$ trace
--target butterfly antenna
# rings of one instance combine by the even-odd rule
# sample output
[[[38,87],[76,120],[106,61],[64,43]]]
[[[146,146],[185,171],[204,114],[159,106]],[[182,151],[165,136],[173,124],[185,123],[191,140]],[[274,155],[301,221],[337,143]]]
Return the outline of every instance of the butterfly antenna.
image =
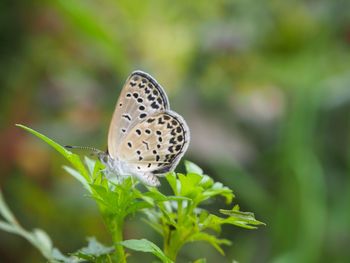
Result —
[[[102,151],[98,149],[93,147],[83,146],[77,146],[65,145],[67,146],[63,146],[67,149],[72,149],[87,150],[91,151],[95,153],[99,153],[102,152]]]

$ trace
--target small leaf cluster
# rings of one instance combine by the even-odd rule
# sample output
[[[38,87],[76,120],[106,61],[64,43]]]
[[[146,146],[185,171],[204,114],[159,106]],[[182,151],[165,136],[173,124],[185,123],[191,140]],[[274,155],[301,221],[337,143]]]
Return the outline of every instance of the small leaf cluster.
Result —
[[[171,187],[174,196],[168,196],[168,200],[159,203],[151,209],[143,210],[148,219],[147,223],[160,234],[163,236],[164,243],[163,245],[165,252],[171,259],[175,260],[178,252],[186,243],[197,241],[204,241],[209,243],[222,254],[225,254],[221,246],[231,244],[229,240],[218,238],[222,225],[229,224],[249,229],[253,229],[257,226],[263,224],[255,219],[253,213],[240,212],[238,205],[234,206],[232,210],[220,210],[222,216],[217,216],[201,206],[211,201],[216,197],[221,197],[225,199],[227,204],[231,204],[234,197],[232,190],[218,182],[214,182],[208,175],[203,174],[203,171],[196,165],[187,161],[185,163],[187,174],[176,173],[170,173],[166,175],[166,179]]]
[[[104,246],[93,237],[89,238],[87,247],[81,249],[67,256],[62,254],[58,249],[53,247],[52,242],[46,233],[42,230],[26,231],[18,224],[4,202],[0,198],[0,212],[7,222],[0,221],[0,229],[21,235],[34,245],[49,262],[63,262],[67,263],[80,262],[125,262],[130,254],[126,253],[126,249],[151,253],[163,262],[175,262],[178,254],[183,246],[189,242],[202,241],[207,242],[224,255],[222,245],[231,245],[229,240],[220,238],[221,225],[228,224],[249,229],[253,229],[264,223],[255,219],[252,213],[240,212],[237,204],[230,210],[221,209],[213,213],[204,207],[218,197],[225,200],[227,205],[232,206],[234,195],[232,190],[218,182],[215,182],[196,165],[190,162],[185,162],[186,174],[170,172],[165,176],[165,180],[171,190],[171,194],[165,195],[156,188],[143,186],[134,177],[126,177],[122,180],[114,181],[104,175],[103,170],[103,165],[99,162],[86,157],[83,160],[78,156],[47,137],[23,125],[18,125],[46,142],[68,160],[71,166],[64,166],[65,170],[81,183],[98,206],[105,224],[111,235],[112,246]],[[124,240],[123,235],[124,224],[130,214],[140,213],[145,216],[144,221],[163,237],[163,245],[162,249],[151,241],[144,239]],[[198,260],[195,262],[205,262],[205,260]]]

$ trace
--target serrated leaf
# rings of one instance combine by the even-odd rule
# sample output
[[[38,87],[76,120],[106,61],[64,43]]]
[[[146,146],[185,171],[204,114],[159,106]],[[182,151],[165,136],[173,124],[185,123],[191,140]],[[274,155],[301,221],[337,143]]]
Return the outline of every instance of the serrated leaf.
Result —
[[[68,257],[64,255],[56,248],[54,248],[51,256],[52,260],[50,260],[50,262],[54,262],[71,263],[76,263],[83,262],[83,261],[75,257]]]
[[[262,222],[255,219],[254,213],[249,212],[245,212],[239,211],[239,206],[235,205],[232,210],[228,210],[220,209],[220,213],[227,215],[229,215],[229,218],[226,218],[226,223],[233,224],[242,227],[250,229],[255,229],[258,228],[254,226],[260,225],[264,225],[266,224]]]
[[[225,224],[229,224],[244,228],[249,229],[256,229],[258,225],[263,225],[265,224],[261,222],[254,219],[249,219],[240,217],[232,216],[226,218],[222,218],[215,215],[210,215],[211,218],[210,219],[212,224],[221,224],[221,225]]]
[[[146,252],[151,253],[160,259],[164,262],[169,263],[174,262],[167,257],[166,257],[162,250],[156,245],[152,242],[148,240],[144,239],[137,240],[135,239],[130,239],[132,240],[126,240],[118,243],[122,245],[124,245],[123,246],[136,251]]]
[[[228,210],[220,209],[219,212],[225,215],[229,215],[231,217],[235,217],[235,218],[243,220],[249,223],[250,224],[260,225],[264,225],[266,224],[255,219],[254,213],[249,212],[245,212],[239,211],[239,207],[240,206],[236,205],[231,209],[233,210]]]
[[[191,162],[186,160],[184,163],[185,163],[186,172],[188,173],[192,173],[196,174],[203,175],[203,170],[197,165]]]
[[[114,252],[114,247],[110,246],[106,246],[97,241],[95,237],[89,237],[88,240],[88,245],[85,247],[77,251],[75,254],[80,254],[88,256],[98,257],[104,255],[110,254],[113,250]]]

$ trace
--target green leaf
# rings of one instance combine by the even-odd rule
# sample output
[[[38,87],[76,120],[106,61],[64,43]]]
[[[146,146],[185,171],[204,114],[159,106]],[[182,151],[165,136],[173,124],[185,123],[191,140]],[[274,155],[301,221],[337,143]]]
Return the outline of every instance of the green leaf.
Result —
[[[201,186],[205,189],[212,187],[212,186],[214,183],[213,179],[211,178],[207,175],[203,175],[202,180],[200,182],[200,186]]]
[[[216,182],[208,189],[203,192],[203,196],[204,196],[207,198],[205,199],[219,195],[224,197],[226,199],[226,203],[228,204],[232,202],[232,200],[234,197],[232,190],[227,187],[223,186],[223,184],[218,182]]]
[[[137,211],[147,208],[150,208],[154,206],[148,203],[149,202],[141,201],[136,201],[132,203],[127,209],[126,214],[131,214],[136,212]]]
[[[84,160],[90,174],[94,174],[94,168],[96,163],[95,161],[91,159],[86,156],[85,155]]]
[[[103,173],[101,171],[105,168],[103,164],[99,161],[97,160],[95,163],[94,169],[92,175],[93,175],[92,177],[93,181],[97,180],[97,178],[100,178],[98,179],[103,180]]]
[[[193,262],[194,263],[205,263],[208,261],[204,258],[200,258],[202,259],[198,259]]]
[[[203,189],[199,184],[202,178],[200,175],[190,173],[192,174],[183,175],[185,174],[177,174],[181,185],[181,189],[180,193],[182,196],[186,196],[192,198],[190,199],[194,199],[199,195],[200,195],[203,190]]]
[[[88,239],[88,243],[87,247],[85,247],[79,250],[75,253],[73,254],[81,255],[97,257],[104,255],[106,255],[114,251],[114,247],[110,246],[106,246],[97,241],[95,237],[89,237]]]
[[[0,221],[0,229],[7,232],[12,233],[17,233],[16,229],[10,224],[6,223],[2,221]]]
[[[54,248],[51,240],[47,233],[40,229],[34,229],[34,231],[30,232],[21,227],[3,199],[2,195],[0,190],[0,212],[8,222],[0,221],[0,229],[20,236],[24,238],[40,251],[41,254],[50,262],[55,262],[74,263],[81,262],[74,258],[69,257],[65,257],[58,249]]]
[[[89,183],[90,181],[90,177],[85,167],[81,161],[78,155],[74,154],[66,149],[62,146],[51,139],[40,133],[30,128],[20,124],[16,124],[16,126],[21,128],[31,133],[47,143],[57,151],[71,163],[84,177]]]
[[[229,217],[225,219],[225,223],[231,224],[245,228],[250,229],[255,229],[258,228],[254,226],[261,225],[266,225],[266,224],[260,221],[256,220],[254,214],[250,212],[245,212],[239,211],[239,206],[235,205],[232,210],[228,210],[220,209],[220,213],[227,215],[229,215]]]
[[[190,201],[191,203],[192,199],[186,197],[180,196],[170,195],[172,196],[167,196],[167,200],[170,201]]]
[[[149,192],[143,193],[144,196],[149,197],[153,199],[153,201],[159,202],[163,202],[168,200],[167,196],[164,195],[154,188],[151,188]]]
[[[90,186],[93,191],[92,190],[92,195],[97,202],[98,200],[98,202],[106,207],[108,211],[112,212],[113,213],[120,212],[122,211],[118,211],[118,195],[117,195],[104,186],[92,184]]]
[[[224,255],[224,252],[222,248],[221,249],[221,245],[231,245],[231,243],[229,240],[225,239],[219,239],[216,237],[208,233],[202,232],[198,232],[191,236],[192,237],[188,240],[191,241],[204,241],[209,243],[216,249],[220,252],[220,254]]]
[[[44,141],[51,146],[67,159],[70,159],[73,154],[60,145],[54,141],[50,139],[44,135],[30,128],[20,124],[16,124],[16,126],[21,128],[31,133]]]
[[[209,213],[208,211],[204,210],[202,210],[199,216],[200,216],[200,230],[211,229],[219,233],[221,232],[221,226],[223,223],[223,222],[219,220],[222,219],[218,217]]]
[[[40,229],[35,229],[33,232],[33,236],[34,236],[38,245],[46,255],[51,255],[53,247],[52,242],[50,238],[47,234],[47,233]]]
[[[177,175],[173,172],[169,173],[165,176],[171,188],[175,195],[178,195],[180,190],[179,187],[178,182],[176,176]]]
[[[54,262],[71,263],[75,263],[82,262],[84,261],[77,258],[72,256],[73,257],[68,257],[64,255],[56,248],[54,248],[51,255],[52,259],[50,262]]]
[[[210,228],[211,229],[215,230],[219,230],[219,227],[224,224],[229,224],[238,226],[243,228],[250,229],[257,229],[256,225],[261,225],[265,224],[261,222],[254,219],[249,219],[240,217],[232,216],[226,218],[222,218],[218,216],[211,214],[202,222],[202,229]]]
[[[184,163],[185,163],[186,172],[188,173],[192,173],[196,174],[203,175],[203,170],[197,165],[191,162],[186,160]]]
[[[89,185],[85,178],[76,170],[68,166],[63,166],[63,169],[71,175],[81,183],[84,187],[86,189],[91,193],[91,190]]]
[[[5,202],[3,197],[1,189],[0,190],[0,213],[4,218],[5,219],[10,223],[14,224],[18,224],[17,221],[12,213]]]
[[[133,239],[129,240],[126,240],[119,243],[119,244],[123,245],[123,246],[136,251],[139,251],[151,253],[156,256],[164,262],[169,263],[173,262],[167,257],[165,255],[159,247],[150,241],[145,239],[135,240],[137,239]]]

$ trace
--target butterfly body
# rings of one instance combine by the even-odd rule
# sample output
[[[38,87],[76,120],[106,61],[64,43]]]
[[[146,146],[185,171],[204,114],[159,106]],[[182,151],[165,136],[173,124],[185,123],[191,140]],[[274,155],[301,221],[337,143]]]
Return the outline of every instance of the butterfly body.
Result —
[[[99,158],[105,165],[107,174],[117,175],[118,179],[127,176],[134,176],[147,185],[156,186],[160,184],[156,176],[160,176],[174,169],[187,149],[190,137],[188,126],[182,117],[174,111],[170,110],[169,101],[163,88],[158,84],[156,80],[146,73],[141,71],[135,71],[128,78],[122,90],[114,112],[109,130],[108,139],[108,153],[99,153]]]

